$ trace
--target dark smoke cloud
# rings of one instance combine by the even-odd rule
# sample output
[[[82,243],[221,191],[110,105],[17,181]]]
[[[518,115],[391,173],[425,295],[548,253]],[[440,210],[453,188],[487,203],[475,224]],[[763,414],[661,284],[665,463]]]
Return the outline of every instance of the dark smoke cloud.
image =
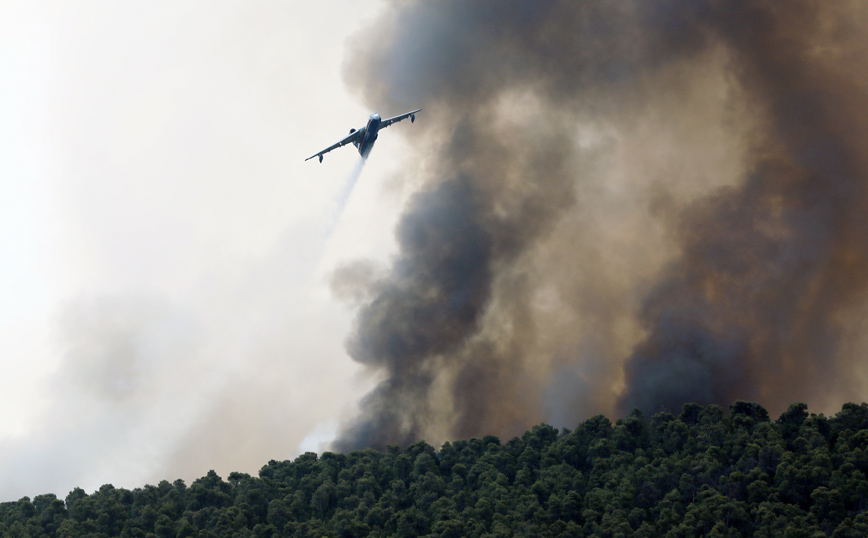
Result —
[[[802,2],[453,2],[397,2],[377,24],[379,40],[362,39],[352,45],[346,76],[378,111],[425,107],[420,133],[412,136],[424,163],[409,181],[424,185],[409,205],[398,228],[399,251],[390,273],[367,289],[373,298],[361,308],[347,348],[353,358],[383,376],[382,384],[362,402],[361,416],[337,439],[337,449],[486,434],[513,435],[539,420],[575,421],[592,413],[677,408],[686,401],[726,404],[737,398],[754,398],[777,412],[796,399],[824,405],[861,396],[861,380],[851,381],[860,346],[842,345],[858,327],[868,273],[865,215],[866,141],[865,10],[857,4]]]
[[[865,158],[866,126],[853,112],[868,110],[868,94],[854,72],[841,72],[830,60],[860,40],[857,33],[815,3],[733,5],[699,14],[710,32],[731,50],[741,85],[766,113],[767,129],[753,142],[748,173],[742,187],[713,195],[686,211],[678,233],[683,255],[671,265],[645,303],[639,317],[651,333],[627,361],[628,389],[619,403],[622,411],[634,405],[648,409],[679,406],[686,401],[722,403],[737,397],[767,401],[777,407],[790,401],[827,396],[848,389],[847,376],[852,358],[839,353],[842,317],[864,301],[868,270],[865,213]],[[829,26],[834,24],[834,41],[825,43]]]
[[[479,222],[478,195],[466,179],[455,179],[441,184],[431,191],[421,193],[413,200],[411,212],[401,223],[397,234],[402,255],[396,262],[391,276],[377,286],[374,299],[360,312],[357,331],[347,346],[355,359],[373,367],[384,368],[392,374],[365,401],[372,410],[370,421],[357,428],[356,436],[366,445],[378,443],[375,437],[367,438],[368,432],[386,433],[391,440],[410,442],[421,434],[423,425],[415,422],[416,417],[425,417],[424,407],[435,371],[431,359],[455,352],[478,327],[480,315],[490,295],[491,268],[488,263],[491,256],[491,236]]]

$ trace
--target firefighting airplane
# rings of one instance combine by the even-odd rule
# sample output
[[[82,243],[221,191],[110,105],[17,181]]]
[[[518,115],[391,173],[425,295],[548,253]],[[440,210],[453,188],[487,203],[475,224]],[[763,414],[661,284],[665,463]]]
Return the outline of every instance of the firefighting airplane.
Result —
[[[401,114],[384,120],[376,113],[371,114],[366,125],[358,130],[351,128],[348,135],[338,142],[304,160],[306,161],[318,156],[321,163],[324,154],[350,143],[353,143],[363,158],[367,158],[374,144],[378,137],[378,131],[409,117],[411,119],[411,123],[415,121],[415,115],[422,109],[418,109],[413,111]]]

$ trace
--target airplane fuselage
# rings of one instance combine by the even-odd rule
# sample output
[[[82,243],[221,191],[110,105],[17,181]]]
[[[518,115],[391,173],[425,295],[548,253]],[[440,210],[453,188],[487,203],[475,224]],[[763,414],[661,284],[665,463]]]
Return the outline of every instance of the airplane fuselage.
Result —
[[[364,131],[359,142],[354,142],[361,156],[367,158],[374,144],[378,137],[378,132],[381,122],[381,118],[378,113],[374,113],[370,116],[366,126],[361,129]]]

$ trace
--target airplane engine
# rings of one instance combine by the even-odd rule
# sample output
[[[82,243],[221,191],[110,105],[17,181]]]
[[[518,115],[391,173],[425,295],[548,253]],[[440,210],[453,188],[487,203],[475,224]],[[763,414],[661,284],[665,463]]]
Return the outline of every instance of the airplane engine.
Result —
[[[349,134],[351,134],[357,131],[356,130],[355,128],[351,128],[349,131]]]
[[[358,148],[360,147],[360,143],[364,140],[365,136],[366,127],[363,127],[357,131],[357,136],[353,142],[352,142],[355,147]],[[355,128],[352,132],[356,132]]]
[[[412,114],[410,115],[411,123],[413,123],[415,122],[415,114]]]

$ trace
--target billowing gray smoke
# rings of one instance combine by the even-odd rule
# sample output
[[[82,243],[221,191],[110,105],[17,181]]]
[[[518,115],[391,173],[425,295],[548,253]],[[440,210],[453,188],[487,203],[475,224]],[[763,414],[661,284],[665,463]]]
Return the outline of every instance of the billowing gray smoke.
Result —
[[[347,346],[353,358],[383,375],[383,381],[362,403],[361,417],[345,428],[335,447],[341,449],[486,434],[512,435],[543,419],[568,427],[592,413],[676,409],[686,401],[726,404],[741,397],[758,400],[776,413],[795,400],[817,407],[863,398],[863,379],[853,375],[866,345],[859,339],[868,279],[868,172],[868,88],[867,11],[860,3],[776,2],[551,2],[457,1],[396,3],[377,24],[377,41],[366,36],[353,45],[346,76],[378,111],[398,111],[424,106],[423,133],[412,140],[424,162],[410,180],[424,185],[409,204],[397,230],[400,250],[387,276],[373,284]]]
[[[636,405],[648,409],[677,406],[686,401],[723,403],[737,396],[779,404],[846,389],[854,355],[842,352],[844,337],[842,318],[864,302],[868,270],[868,224],[866,217],[866,158],[868,95],[857,60],[866,58],[859,36],[865,25],[855,26],[845,13],[827,13],[816,3],[761,6],[737,4],[697,13],[700,22],[731,51],[741,86],[763,108],[766,124],[750,149],[748,173],[739,188],[713,194],[686,211],[678,233],[682,252],[646,299],[639,317],[650,333],[627,362],[628,389],[620,401],[622,410]]]

